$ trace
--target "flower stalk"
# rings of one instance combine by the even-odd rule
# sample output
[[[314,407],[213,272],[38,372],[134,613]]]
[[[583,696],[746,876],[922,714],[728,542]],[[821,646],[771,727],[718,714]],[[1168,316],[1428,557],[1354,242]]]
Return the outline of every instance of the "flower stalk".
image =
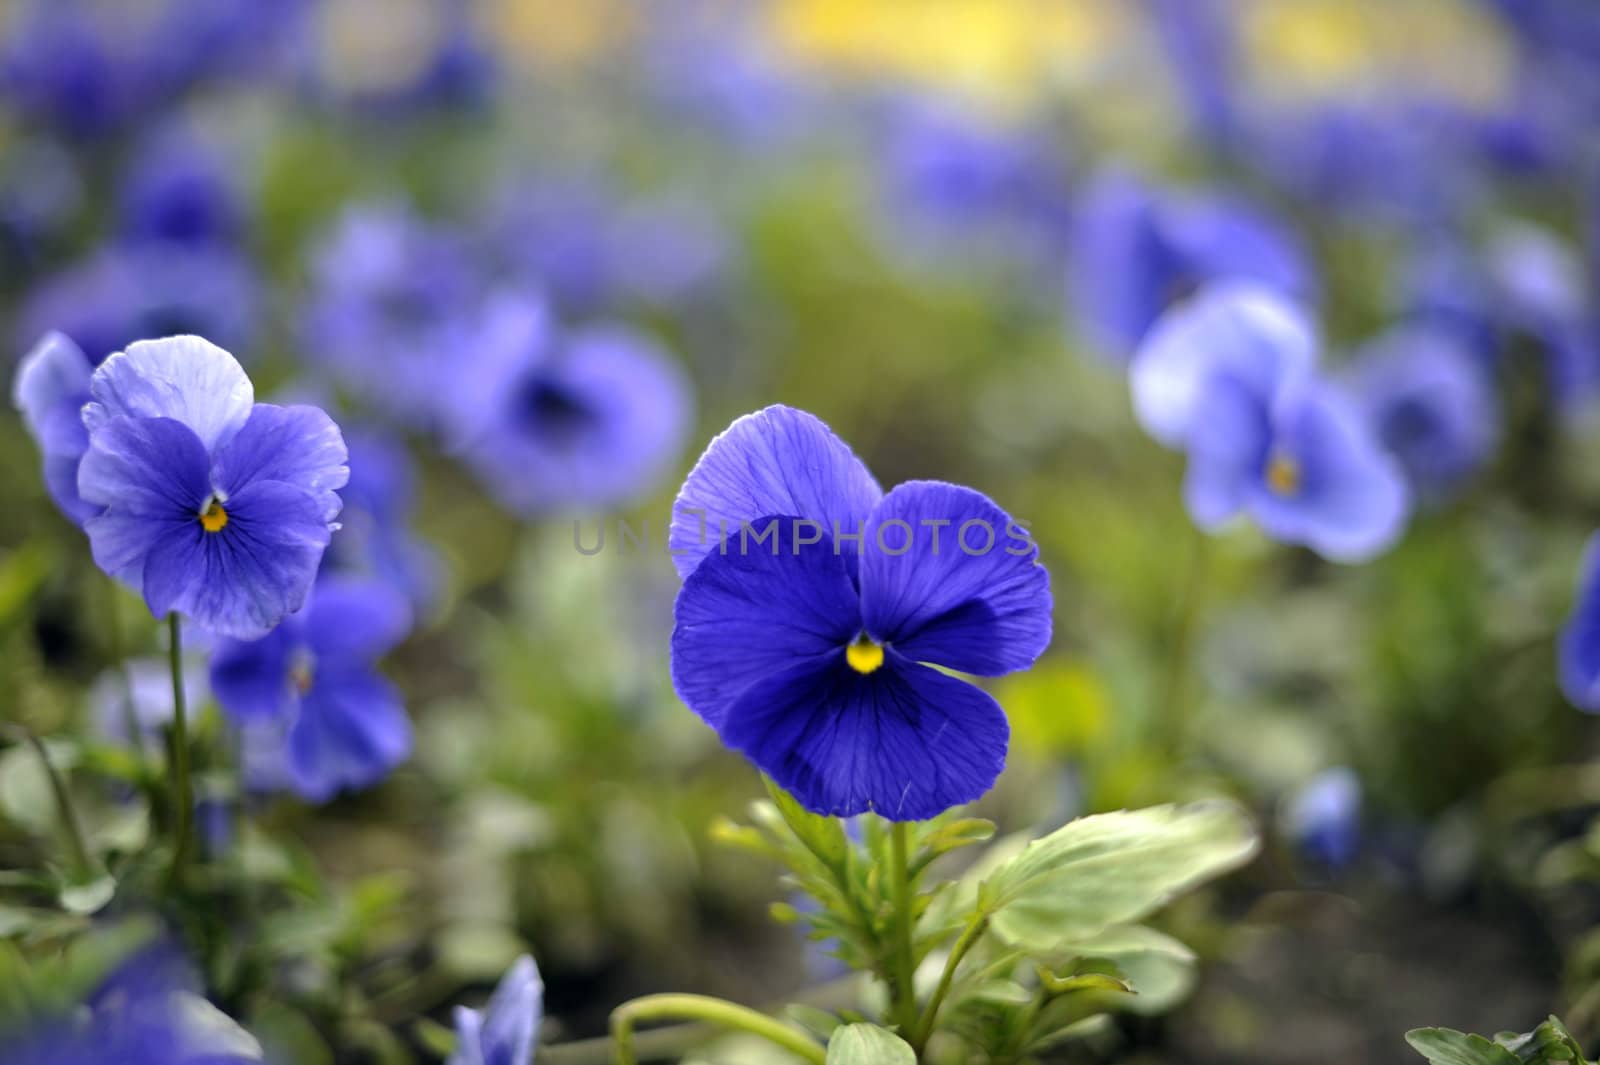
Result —
[[[623,1004],[612,1012],[611,1021],[615,1065],[638,1065],[633,1028],[638,1022],[656,1020],[692,1020],[749,1033],[764,1039],[816,1065],[825,1065],[826,1054],[823,1048],[803,1033],[773,1018],[749,1008],[714,997],[690,994],[656,994],[642,997]]]
[[[181,620],[175,611],[168,614],[169,636],[169,662],[173,693],[173,717],[171,730],[175,848],[169,878],[175,884],[181,881],[188,860],[193,832],[193,802],[186,700],[182,663]]]

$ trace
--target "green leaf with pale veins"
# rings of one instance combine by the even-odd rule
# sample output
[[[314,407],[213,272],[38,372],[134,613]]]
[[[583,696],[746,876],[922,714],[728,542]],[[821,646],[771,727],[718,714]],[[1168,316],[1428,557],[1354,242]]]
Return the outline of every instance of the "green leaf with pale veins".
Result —
[[[1406,1041],[1433,1065],[1523,1065],[1519,1058],[1503,1046],[1481,1036],[1444,1028],[1419,1028],[1406,1033]]]
[[[917,1065],[916,1056],[909,1044],[889,1030],[874,1025],[857,1023],[843,1026],[835,1030],[827,1048],[826,1065]]]
[[[1257,852],[1257,836],[1246,814],[1232,802],[1212,802],[1180,807],[1164,806],[1083,817],[1030,845],[992,873],[979,891],[979,905],[992,915],[991,928],[1003,941],[1034,951],[1051,950],[1066,942],[1094,935],[1109,927],[1139,920],[1183,891],[1246,863]]]

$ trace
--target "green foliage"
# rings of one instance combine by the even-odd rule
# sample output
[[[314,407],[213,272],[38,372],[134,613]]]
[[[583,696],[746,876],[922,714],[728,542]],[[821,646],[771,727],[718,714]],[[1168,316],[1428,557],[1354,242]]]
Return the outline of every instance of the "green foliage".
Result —
[[[916,1053],[906,1042],[890,1031],[872,1024],[858,1023],[837,1027],[829,1041],[826,1060],[827,1065],[916,1065]]]
[[[1194,954],[1179,941],[1137,923],[1178,894],[1246,863],[1258,848],[1254,829],[1242,811],[1231,803],[1211,802],[1083,817],[1036,841],[1015,836],[991,842],[992,824],[953,813],[905,828],[911,897],[914,1024],[892,1007],[887,1014],[909,1053],[985,1054],[991,1060],[1012,1060],[1076,1036],[1097,1016],[1120,1010],[1154,1014],[1172,1008],[1188,990]],[[817,908],[806,913],[784,902],[772,910],[779,921],[808,924],[812,939],[830,942],[842,961],[877,976],[891,1004],[906,1000],[896,960],[894,868],[888,823],[872,817],[859,819],[859,839],[852,839],[838,821],[811,814],[769,783],[770,800],[752,805],[753,828],[721,822],[714,832],[724,842],[783,863],[791,886],[813,897]],[[855,1024],[834,1031],[829,1061],[850,1030],[849,1041],[894,1039],[884,1030]],[[988,844],[957,874],[943,858],[955,850]],[[820,1034],[828,1029],[828,1014],[806,1024]]]
[[[1406,1033],[1407,1042],[1434,1065],[1565,1065],[1570,1062],[1585,1065],[1588,1061],[1572,1035],[1558,1018],[1552,1016],[1530,1033],[1518,1034],[1503,1032],[1491,1039],[1446,1028],[1419,1028]]]

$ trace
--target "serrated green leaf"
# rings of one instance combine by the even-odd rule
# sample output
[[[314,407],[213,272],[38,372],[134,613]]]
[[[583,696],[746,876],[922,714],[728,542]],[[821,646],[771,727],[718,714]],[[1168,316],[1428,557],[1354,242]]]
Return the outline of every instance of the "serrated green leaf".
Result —
[[[851,1024],[837,1028],[829,1042],[826,1057],[826,1065],[916,1065],[916,1054],[906,1042],[889,1030],[871,1024]]]
[[[1107,927],[1136,921],[1187,889],[1247,862],[1257,850],[1257,837],[1247,817],[1234,803],[1216,802],[1180,807],[1165,806],[1084,817],[1033,843],[993,873],[980,897],[992,916],[991,927],[1002,940],[1033,951],[1051,951],[1061,943],[1094,935]]]
[[[1433,1065],[1522,1065],[1518,1057],[1504,1047],[1483,1037],[1445,1028],[1419,1028],[1406,1033],[1406,1041]]]

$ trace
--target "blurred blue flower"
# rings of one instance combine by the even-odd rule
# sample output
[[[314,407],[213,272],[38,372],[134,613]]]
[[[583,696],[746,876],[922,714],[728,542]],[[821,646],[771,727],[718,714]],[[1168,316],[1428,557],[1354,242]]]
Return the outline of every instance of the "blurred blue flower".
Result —
[[[660,194],[625,196],[598,176],[564,176],[512,182],[493,198],[483,225],[494,254],[511,280],[541,290],[565,317],[591,316],[633,303],[670,308],[712,291],[725,275],[733,249],[723,224],[703,205],[681,195]]]
[[[402,442],[373,429],[344,429],[349,454],[350,480],[340,492],[345,505],[340,515],[341,529],[333,536],[324,559],[324,572],[369,577],[386,583],[405,594],[417,614],[426,613],[438,596],[442,566],[435,550],[411,532],[414,480],[411,458]]]
[[[313,366],[323,365],[356,395],[393,415],[430,427],[439,415],[442,387],[452,358],[467,347],[480,291],[464,240],[453,230],[426,222],[400,205],[358,205],[347,209],[312,259],[311,293],[301,321],[302,343]]]
[[[1233,74],[1237,64],[1237,49],[1232,30],[1232,8],[1227,0],[1146,0],[1171,66],[1176,96],[1189,115],[1191,123],[1199,134],[1213,143],[1226,144],[1235,133],[1238,120]]]
[[[543,304],[504,293],[490,301],[483,328],[459,368],[454,447],[487,487],[505,506],[525,514],[565,507],[606,506],[628,502],[648,491],[679,456],[691,418],[692,396],[681,370],[659,347],[643,336],[620,327],[592,327],[562,335],[553,328]]]
[[[1480,193],[1479,168],[1472,166],[1463,141],[1463,126],[1456,112],[1434,101],[1410,101],[1389,96],[1376,105],[1342,99],[1313,105],[1276,110],[1254,118],[1245,150],[1253,162],[1287,196],[1318,211],[1342,213],[1355,218],[1402,225],[1421,230],[1449,226]]]
[[[112,743],[136,748],[156,744],[174,715],[173,692],[169,662],[164,658],[148,657],[130,659],[98,676],[91,689],[89,699],[92,717],[99,734]],[[187,707],[200,707],[209,694],[203,661],[191,654],[186,640],[183,676]]]
[[[103,509],[82,499],[78,491],[78,467],[88,447],[88,435],[81,414],[90,397],[90,381],[94,366],[72,341],[60,333],[47,333],[20,361],[13,387],[13,401],[42,455],[44,481],[53,501],[70,520],[80,525]]]
[[[1284,812],[1284,831],[1304,856],[1321,866],[1335,870],[1345,867],[1357,854],[1361,841],[1361,818],[1362,788],[1359,778],[1351,768],[1340,766],[1321,771],[1305,784],[1289,801]]]
[[[998,704],[979,688],[922,663],[985,677],[1027,669],[1049,644],[1051,629],[1049,578],[1034,544],[1004,511],[975,490],[938,482],[908,482],[885,494],[850,449],[813,415],[777,405],[740,419],[713,441],[688,477],[675,503],[669,542],[684,583],[677,599],[671,649],[672,682],[680,697],[733,749],[741,752],[809,809],[825,815],[846,816],[872,811],[892,820],[923,820],[987,792],[1004,764],[1010,729]]]
[[[1352,383],[1356,397],[1380,441],[1401,463],[1418,498],[1437,500],[1458,488],[1490,458],[1498,436],[1499,411],[1493,388],[1481,358],[1454,335],[1434,327],[1401,327],[1365,345],[1357,357]]]
[[[688,1],[670,6],[642,8],[643,16],[654,20],[647,31],[640,34],[646,88],[659,108],[679,124],[696,126],[744,148],[766,148],[794,137],[805,121],[801,83],[763,46],[759,27],[725,8]]]
[[[11,141],[0,163],[0,262],[22,266],[18,274],[36,275],[40,261],[61,242],[84,200],[84,182],[79,161],[57,140],[44,136],[18,137]]]
[[[997,251],[1013,250],[1039,262],[1058,257],[1065,240],[1068,215],[1065,168],[1050,140],[1028,128],[1007,128],[964,111],[952,102],[917,99],[895,101],[885,110],[882,129],[873,132],[881,142],[881,197],[885,214],[896,225],[899,240],[970,241],[977,235],[994,244]]]
[[[45,1021],[22,1033],[3,1032],[5,1065],[259,1065],[263,1050],[253,1037],[199,995],[193,967],[167,943],[160,943],[138,952],[116,968],[73,1016]]]
[[[1163,310],[1206,283],[1250,280],[1296,300],[1309,301],[1317,288],[1311,263],[1292,230],[1250,204],[1220,196],[1157,192],[1137,177],[1117,169],[1101,174],[1080,197],[1072,237],[1069,296],[1080,326],[1098,350],[1120,360],[1129,356]]]
[[[121,236],[133,241],[156,240],[184,243],[233,242],[244,230],[245,208],[221,153],[189,130],[177,126],[159,131],[144,144],[123,175],[118,200]]]
[[[252,383],[232,355],[196,336],[138,342],[103,362],[90,381],[91,402],[83,409],[90,445],[79,469],[79,493],[85,502],[105,509],[84,524],[96,562],[106,572],[142,594],[156,617],[175,610],[218,634],[247,638],[264,634],[304,602],[341,506],[337,490],[347,481],[346,449],[337,427],[321,409],[254,403]]]
[[[0,97],[23,118],[70,137],[92,137],[109,133],[139,114],[150,102],[151,87],[139,53],[141,29],[129,12],[73,0],[24,0],[9,14],[9,22],[0,28]]]
[[[384,778],[411,754],[412,734],[399,692],[377,672],[375,661],[407,636],[411,623],[410,609],[399,592],[377,582],[330,578],[319,581],[304,608],[259,640],[219,640],[212,657],[211,684],[219,705],[243,731],[245,746],[264,745],[247,780],[256,789],[286,787],[310,802],[327,802],[340,792],[366,789]]]
[[[258,323],[260,283],[251,264],[242,254],[226,248],[143,241],[137,245],[108,246],[85,261],[43,282],[32,291],[20,314],[22,342],[29,343],[47,331],[56,330],[72,338],[95,364],[139,339],[186,334],[203,335],[226,347],[247,350],[252,347]]]
[[[543,985],[536,965],[531,957],[524,955],[509,968],[485,1008],[480,1011],[458,1006],[454,1013],[457,1046],[446,1065],[532,1065],[543,1011]]]
[[[1563,692],[1571,703],[1587,713],[1600,713],[1600,535],[1589,540],[1581,566],[1575,605],[1560,638],[1560,681]]]
[[[1352,403],[1311,371],[1316,349],[1308,326],[1294,309],[1269,292],[1249,287],[1224,286],[1206,291],[1161,318],[1135,356],[1131,373],[1136,409],[1147,430],[1160,441],[1188,451],[1185,501],[1195,522],[1209,533],[1244,513],[1275,540],[1308,546],[1334,562],[1360,562],[1386,549],[1403,532],[1410,498],[1400,467],[1385,452]]]

